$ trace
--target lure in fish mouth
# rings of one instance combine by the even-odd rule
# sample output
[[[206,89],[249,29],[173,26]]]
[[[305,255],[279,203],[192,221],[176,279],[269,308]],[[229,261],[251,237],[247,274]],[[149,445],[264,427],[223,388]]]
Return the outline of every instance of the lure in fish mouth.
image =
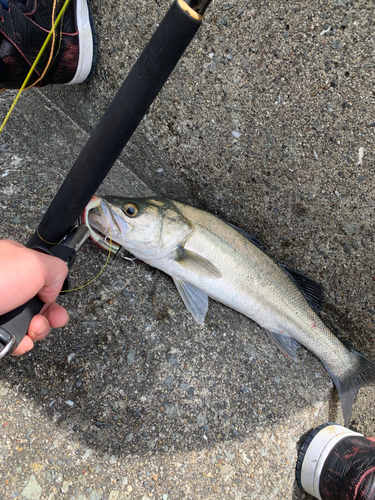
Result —
[[[266,254],[258,240],[239,228],[211,214],[182,203],[159,197],[139,198],[106,197],[93,197],[82,216],[83,221],[91,230],[92,238],[101,248],[117,252],[121,246],[141,260],[171,276],[186,307],[198,323],[203,323],[208,307],[208,296],[245,315],[260,325],[283,353],[297,361],[297,349],[302,345],[316,355],[326,368],[338,391],[346,427],[350,424],[352,404],[360,388],[369,385],[375,385],[375,364],[360,354],[345,347],[323,322],[318,315],[322,307],[323,295],[321,286],[312,279],[277,262]]]
[[[114,212],[110,211],[108,205],[99,198],[94,196],[86,207],[81,217],[82,221],[91,231],[90,239],[98,246],[104,250],[116,253],[121,248],[120,245],[115,242],[116,237],[127,229],[125,221]]]

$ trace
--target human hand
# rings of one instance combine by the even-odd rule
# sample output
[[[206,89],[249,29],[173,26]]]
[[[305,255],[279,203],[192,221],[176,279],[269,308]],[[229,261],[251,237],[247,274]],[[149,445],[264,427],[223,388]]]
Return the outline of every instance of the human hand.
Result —
[[[58,328],[66,325],[69,320],[69,315],[65,308],[54,302],[61,289],[68,272],[68,267],[61,259],[29,249],[17,242],[10,240],[0,240],[0,315],[12,310],[26,302],[37,294],[45,304],[40,313],[34,316],[30,323],[27,334],[11,355],[19,356],[32,349],[35,341],[45,338],[51,327]]]

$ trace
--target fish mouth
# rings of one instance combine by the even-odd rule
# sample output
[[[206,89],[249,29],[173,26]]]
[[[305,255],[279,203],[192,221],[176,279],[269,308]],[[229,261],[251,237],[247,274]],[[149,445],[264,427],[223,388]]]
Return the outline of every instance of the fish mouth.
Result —
[[[115,241],[121,230],[117,223],[110,214],[110,211],[105,201],[98,197],[94,196],[85,208],[81,216],[81,223],[87,226],[90,231],[90,238],[98,247],[107,252],[115,254],[121,249],[121,245]],[[111,222],[115,224],[115,228],[111,229]]]

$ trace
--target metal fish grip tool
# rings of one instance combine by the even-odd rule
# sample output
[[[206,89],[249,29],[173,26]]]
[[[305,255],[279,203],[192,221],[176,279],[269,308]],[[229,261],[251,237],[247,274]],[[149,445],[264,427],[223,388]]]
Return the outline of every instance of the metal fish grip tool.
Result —
[[[80,215],[108,173],[185,51],[201,24],[206,10],[212,0],[175,0],[169,9],[91,135],[51,203],[36,231],[28,242],[26,246],[52,252],[57,249],[76,224]],[[31,318],[41,310],[43,304],[37,296],[17,309],[0,317],[0,357],[11,354],[26,334]]]

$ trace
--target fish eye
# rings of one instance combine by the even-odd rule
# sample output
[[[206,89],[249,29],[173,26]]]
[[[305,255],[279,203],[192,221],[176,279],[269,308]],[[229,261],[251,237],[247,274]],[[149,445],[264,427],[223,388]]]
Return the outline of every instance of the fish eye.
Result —
[[[124,207],[124,212],[128,217],[132,218],[136,217],[139,213],[140,211],[138,206],[134,203],[126,203]]]

